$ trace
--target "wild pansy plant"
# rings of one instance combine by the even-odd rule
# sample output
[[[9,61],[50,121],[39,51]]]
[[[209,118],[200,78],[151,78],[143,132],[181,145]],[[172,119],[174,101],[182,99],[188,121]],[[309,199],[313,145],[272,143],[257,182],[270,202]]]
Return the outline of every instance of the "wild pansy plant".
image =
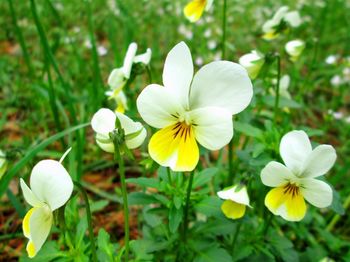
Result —
[[[114,153],[115,159],[118,163],[118,172],[120,176],[121,186],[123,199],[124,213],[125,253],[125,260],[128,261],[129,251],[129,234],[130,230],[129,225],[129,216],[128,201],[126,183],[124,163],[124,154],[129,153],[129,149],[133,149],[139,147],[144,141],[147,134],[145,128],[139,122],[135,122],[125,115],[118,112],[114,112],[105,108],[103,108],[96,112],[91,121],[91,125],[96,134],[96,141],[100,148],[105,151],[110,153]]]
[[[250,204],[249,196],[248,195],[246,186],[239,185],[235,185],[233,186],[225,189],[221,191],[217,192],[218,197],[224,200],[225,200],[221,206],[221,209],[227,218],[234,219],[238,219],[244,216],[246,210],[246,206],[251,207]]]
[[[214,1],[215,0],[192,0],[186,5],[183,11],[185,16],[190,22],[194,22],[198,21],[201,17],[204,11],[208,11],[212,5]]]
[[[283,7],[280,7],[272,18],[264,23],[262,27],[263,33],[264,33],[263,38],[266,40],[271,40],[276,38],[280,35],[279,34],[287,30],[289,29],[287,28],[294,27],[292,28],[298,27],[301,23],[301,19],[299,13],[296,11],[289,11],[289,7],[285,6],[281,6]]]
[[[290,60],[294,62],[296,62],[305,48],[305,43],[303,40],[297,39],[298,40],[293,40],[286,43],[285,48],[286,51],[290,57]]]
[[[43,160],[36,164],[31,172],[30,181],[30,189],[26,184],[22,178],[20,182],[25,201],[33,207],[28,211],[23,220],[23,233],[29,240],[26,249],[29,257],[34,257],[39,251],[49,235],[53,222],[53,212],[64,205],[69,199],[73,190],[73,182],[69,174],[63,166],[62,162],[64,158],[70,150],[70,148],[62,157],[60,161],[50,160]]]
[[[109,96],[109,99],[114,99],[117,104],[116,112],[124,113],[128,109],[126,96],[123,91],[123,88],[131,78],[132,69],[134,64],[138,64],[139,63],[145,66],[148,66],[150,62],[152,53],[149,47],[145,53],[140,55],[136,55],[137,49],[137,43],[131,43],[128,48],[124,61],[123,66],[119,68],[114,69],[110,74],[108,79],[108,83],[110,90],[106,92],[106,95]]]
[[[163,72],[163,86],[155,84],[149,85],[142,91],[137,100],[137,108],[144,121],[153,127],[162,129],[152,136],[148,146],[150,156],[159,164],[170,168],[175,171],[192,171],[196,166],[199,160],[199,150],[197,142],[209,150],[218,150],[229,143],[233,135],[232,115],[239,113],[249,105],[253,94],[252,84],[246,71],[241,65],[227,61],[215,61],[204,66],[193,76],[193,67],[191,54],[187,45],[182,41],[170,51],[166,59]]]
[[[247,70],[249,75],[251,79],[255,79],[258,75],[261,69],[265,62],[265,57],[263,54],[256,50],[252,50],[250,53],[246,54],[239,58],[239,64],[240,64]]]
[[[304,218],[307,209],[305,200],[316,207],[323,208],[331,206],[333,193],[331,187],[326,183],[316,178],[326,174],[334,164],[336,159],[336,153],[334,148],[329,145],[320,145],[313,149],[307,134],[303,131],[291,131],[282,137],[280,145],[280,153],[285,165],[275,161],[269,162],[261,172],[261,180],[266,186],[275,187],[266,195],[265,204],[272,213],[280,216],[286,220],[291,221],[299,221]]]

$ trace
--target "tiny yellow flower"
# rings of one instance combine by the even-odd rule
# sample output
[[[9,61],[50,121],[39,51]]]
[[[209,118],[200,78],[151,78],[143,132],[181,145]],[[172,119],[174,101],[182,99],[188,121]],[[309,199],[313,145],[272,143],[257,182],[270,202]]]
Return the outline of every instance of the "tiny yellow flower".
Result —
[[[194,22],[198,21],[201,17],[204,11],[204,10],[208,11],[212,5],[214,0],[193,0],[187,4],[184,9],[184,14],[186,17],[190,22]]]
[[[163,77],[164,86],[152,84],[143,89],[137,100],[137,107],[141,116],[150,126],[161,129],[153,135],[148,146],[149,155],[159,164],[170,168],[175,171],[190,171],[195,168],[199,160],[199,150],[197,142],[209,150],[217,150],[228,144],[233,135],[232,115],[240,112],[248,106],[253,94],[252,84],[246,71],[241,65],[227,61],[215,61],[204,66],[193,76],[194,70],[190,51],[186,43],[180,42],[169,53],[164,64]]]
[[[264,65],[265,59],[264,55],[259,52],[255,50],[254,50],[249,53],[242,56],[239,60],[239,64],[240,64],[247,70],[249,75],[251,79],[255,79],[259,73],[263,65]]]
[[[305,48],[305,42],[301,40],[297,39],[298,40],[293,40],[286,43],[285,48],[286,52],[290,55],[290,60],[294,62],[297,61],[301,54]]]
[[[280,146],[280,153],[285,165],[274,161],[268,163],[261,173],[261,179],[264,184],[270,187],[275,187],[269,191],[265,198],[265,205],[273,214],[278,215],[289,221],[299,221],[304,218],[307,208],[304,198],[311,204],[322,209],[332,204],[332,189],[328,184],[315,178],[321,176],[328,172],[334,164],[336,159],[336,153],[333,147],[329,145],[320,145],[313,149],[307,134],[303,131],[292,131],[283,136]]]
[[[246,210],[246,206],[251,207],[249,203],[249,198],[246,187],[244,186],[235,185],[231,187],[218,192],[217,194],[221,199],[225,200],[222,205],[221,208],[226,217],[232,219],[238,219],[244,216]]]
[[[21,188],[25,199],[32,207],[25,216],[23,220],[23,233],[29,240],[26,249],[29,257],[32,258],[38,253],[48,236],[52,227],[53,219],[53,211],[63,206],[69,199],[73,190],[73,183],[71,177],[61,163],[66,153],[62,158],[60,162],[53,160],[43,160],[36,164],[31,172],[30,183],[31,189],[27,186],[23,179],[20,180]]]

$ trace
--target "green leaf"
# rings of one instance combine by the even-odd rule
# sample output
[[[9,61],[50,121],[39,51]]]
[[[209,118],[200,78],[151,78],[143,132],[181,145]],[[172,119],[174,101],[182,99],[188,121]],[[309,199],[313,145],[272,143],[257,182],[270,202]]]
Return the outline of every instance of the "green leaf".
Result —
[[[182,206],[182,198],[178,196],[175,195],[173,198],[174,206],[175,204],[176,209],[180,209]]]
[[[97,212],[103,210],[109,203],[109,201],[107,200],[100,200],[98,201],[94,201],[90,203],[90,208],[92,213],[95,212]]]
[[[23,257],[21,257],[19,261],[22,262],[39,262],[56,261],[57,258],[63,258],[68,259],[68,253],[61,251],[57,241],[47,241],[42,247],[38,253],[34,258],[29,258],[26,253]]]
[[[175,233],[179,226],[182,220],[183,214],[183,209],[178,209],[173,205],[170,210],[169,213],[169,228],[171,233]]]
[[[226,250],[222,248],[215,247],[213,248],[212,248],[199,252],[197,256],[194,260],[194,262],[211,262],[215,261],[226,262],[232,262],[232,258]]]
[[[256,138],[260,138],[264,135],[263,134],[262,130],[251,125],[251,124],[239,122],[237,121],[235,122],[234,123],[234,128],[235,130],[244,134],[248,136],[254,137]]]
[[[154,195],[147,194],[142,192],[133,192],[129,194],[128,195],[128,201],[129,205],[146,205],[159,202],[154,196]]]
[[[27,163],[29,161],[39,152],[45,148],[52,143],[65,136],[82,128],[84,128],[90,125],[90,123],[85,123],[70,128],[65,130],[50,137],[46,139],[32,149],[28,150],[24,157],[18,162],[5,174],[1,180],[0,187],[0,199],[8,187],[9,184],[11,180]]]
[[[126,180],[128,182],[126,183],[131,183],[136,184],[140,186],[155,188],[159,188],[160,184],[158,179],[154,178],[138,177],[140,178],[130,178]]]
[[[219,172],[219,168],[214,167],[212,168],[208,168],[203,170],[198,173],[195,173],[193,183],[193,188],[196,188],[204,185],[208,183],[212,178],[215,175]]]
[[[115,250],[114,246],[110,241],[110,237],[108,233],[102,228],[99,231],[97,241],[97,248],[98,246],[97,254],[99,261],[108,261],[113,262],[114,250]]]
[[[345,211],[341,201],[339,193],[333,188],[333,199],[332,203],[330,207],[332,210],[340,215],[344,215],[345,213]]]
[[[222,202],[218,197],[214,196],[209,196],[194,206],[194,207],[198,213],[199,212],[207,216],[214,216],[219,217],[217,216],[222,216],[221,209],[220,209]]]

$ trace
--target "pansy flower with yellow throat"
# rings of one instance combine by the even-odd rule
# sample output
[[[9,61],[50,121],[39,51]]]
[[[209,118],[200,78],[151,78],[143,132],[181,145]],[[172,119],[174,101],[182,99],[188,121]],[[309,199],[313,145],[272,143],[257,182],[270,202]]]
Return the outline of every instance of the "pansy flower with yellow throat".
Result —
[[[198,21],[201,17],[204,11],[208,11],[212,5],[214,0],[192,0],[186,5],[184,9],[184,13],[186,17],[190,22],[194,22]]]
[[[204,66],[193,76],[194,70],[190,50],[185,43],[181,42],[170,51],[165,62],[163,74],[163,86],[155,84],[149,85],[142,91],[137,100],[137,107],[141,116],[150,126],[161,129],[153,135],[148,146],[150,156],[159,164],[170,168],[175,171],[190,171],[195,168],[199,160],[199,149],[197,143],[210,150],[217,150],[227,145],[232,138],[233,134],[232,115],[240,112],[248,106],[253,94],[252,84],[247,72],[241,65],[227,61],[215,61]]]

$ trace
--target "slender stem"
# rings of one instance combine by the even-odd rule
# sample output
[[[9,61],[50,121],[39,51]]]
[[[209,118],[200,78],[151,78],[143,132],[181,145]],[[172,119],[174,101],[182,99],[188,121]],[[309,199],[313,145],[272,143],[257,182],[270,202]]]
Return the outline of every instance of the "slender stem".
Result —
[[[237,226],[235,234],[233,239],[232,246],[232,256],[234,253],[234,251],[238,236],[242,225],[242,221],[240,221]]]
[[[228,146],[228,169],[229,173],[228,175],[229,179],[228,184],[233,183],[234,178],[233,169],[233,146],[234,142],[233,138],[232,138]]]
[[[79,190],[81,193],[85,203],[86,213],[88,225],[89,235],[92,253],[92,255],[93,261],[97,262],[96,247],[93,230],[91,217],[92,217],[89,203],[87,194],[85,190],[81,184],[75,181],[74,184]]]
[[[269,214],[269,216],[266,222],[263,230],[263,234],[264,236],[266,235],[271,224],[273,215],[271,214]]]
[[[340,215],[338,214],[336,214],[332,219],[330,223],[328,224],[327,228],[326,228],[329,232],[333,230],[334,227],[340,218]],[[350,205],[350,194],[346,199],[344,204],[343,206],[345,211]]]
[[[225,59],[226,55],[226,23],[227,11],[226,13],[227,7],[227,0],[223,0],[223,12],[222,29],[222,59]]]
[[[147,67],[146,65],[146,69],[149,80],[149,83],[152,83],[153,79],[152,78],[152,72],[149,64]]]
[[[279,93],[280,89],[280,81],[281,69],[280,56],[278,55],[276,55],[277,67],[277,80],[275,90],[275,97],[274,114],[274,123],[276,123],[278,114],[279,101],[280,95]]]
[[[167,173],[168,179],[170,181],[168,181],[171,186],[172,183],[171,172],[169,167],[165,168],[167,169]]]
[[[129,227],[129,216],[128,201],[126,185],[125,172],[125,168],[123,156],[122,156],[119,148],[118,141],[117,142],[115,138],[114,144],[115,150],[115,159],[118,163],[118,168],[120,177],[122,193],[123,200],[124,216],[124,227],[125,235],[124,239],[125,243],[125,261],[129,261],[129,234],[130,236]]]
[[[192,171],[190,174],[187,191],[186,202],[186,204],[184,210],[184,216],[183,233],[183,242],[186,243],[187,241],[188,220],[188,215],[190,202],[190,198],[192,187],[193,180],[194,176],[194,172]]]

